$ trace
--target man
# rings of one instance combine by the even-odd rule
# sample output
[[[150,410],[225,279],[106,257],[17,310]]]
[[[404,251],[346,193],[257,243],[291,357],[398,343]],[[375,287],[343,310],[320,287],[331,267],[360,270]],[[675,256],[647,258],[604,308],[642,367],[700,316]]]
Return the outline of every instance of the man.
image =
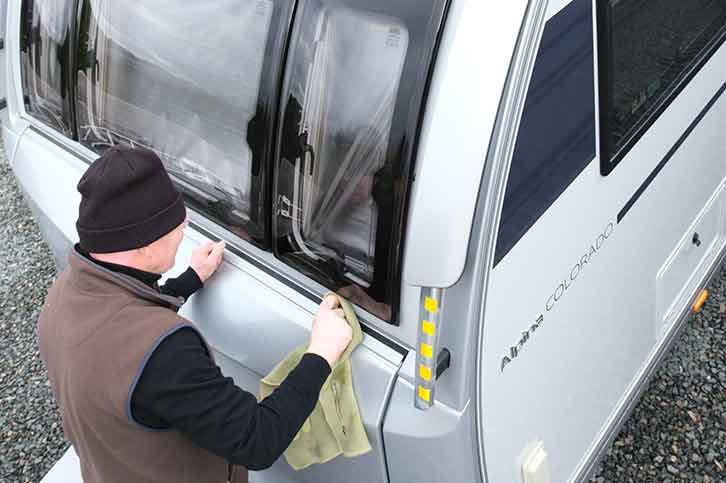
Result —
[[[247,470],[268,468],[289,445],[313,409],[332,367],[351,340],[351,330],[333,296],[323,301],[315,317],[307,355],[274,394],[258,403],[255,396],[236,387],[231,379],[223,377],[195,325],[176,314],[181,304],[215,273],[223,257],[224,244],[207,243],[194,250],[189,270],[159,288],[160,275],[172,268],[187,223],[185,205],[156,155],[149,150],[118,147],[109,150],[88,169],[77,186],[82,195],[77,226],[80,241],[69,258],[69,266],[52,285],[38,322],[39,351],[47,367],[53,392],[61,411],[64,430],[80,458],[84,483],[138,483],[165,482],[214,483],[247,481]]]

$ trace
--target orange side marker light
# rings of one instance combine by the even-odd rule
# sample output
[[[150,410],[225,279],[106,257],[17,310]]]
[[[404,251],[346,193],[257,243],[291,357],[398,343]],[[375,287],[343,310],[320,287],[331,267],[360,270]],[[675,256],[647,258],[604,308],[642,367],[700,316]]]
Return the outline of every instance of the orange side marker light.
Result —
[[[701,310],[705,304],[709,296],[709,294],[708,290],[704,289],[699,295],[692,307],[692,310],[697,313],[701,311]]]

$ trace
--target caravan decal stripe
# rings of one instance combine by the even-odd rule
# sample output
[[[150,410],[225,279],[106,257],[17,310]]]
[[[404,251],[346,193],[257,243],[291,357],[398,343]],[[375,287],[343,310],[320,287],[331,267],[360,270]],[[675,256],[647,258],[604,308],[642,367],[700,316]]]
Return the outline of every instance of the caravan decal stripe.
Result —
[[[695,119],[688,128],[669,151],[661,162],[656,167],[641,185],[635,193],[621,210],[618,214],[617,219],[619,224],[632,207],[666,165],[670,161],[677,151],[705,116],[715,104],[726,90],[726,83],[724,83],[719,90]]]
[[[495,266],[500,262],[590,163],[596,155],[595,94],[592,18],[592,2],[588,0],[575,0],[546,23],[529,87],[510,169],[502,210],[494,261]]]

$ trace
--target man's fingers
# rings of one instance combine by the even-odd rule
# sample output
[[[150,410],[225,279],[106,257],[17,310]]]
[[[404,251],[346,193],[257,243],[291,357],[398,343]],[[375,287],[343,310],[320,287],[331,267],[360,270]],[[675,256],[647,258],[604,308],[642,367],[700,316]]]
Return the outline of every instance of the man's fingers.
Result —
[[[211,253],[211,256],[214,257],[216,262],[220,263],[223,257],[224,249],[226,244],[222,241],[213,245]]]
[[[337,315],[342,318],[345,319],[345,315],[344,311],[340,308],[336,309],[334,311],[336,314]]]
[[[196,250],[197,252],[202,254],[205,256],[209,256],[212,251],[214,247],[214,243],[212,242],[205,242],[197,247]]]
[[[322,304],[322,306],[328,309],[335,309],[339,304],[338,298],[332,295],[328,295],[324,300]]]

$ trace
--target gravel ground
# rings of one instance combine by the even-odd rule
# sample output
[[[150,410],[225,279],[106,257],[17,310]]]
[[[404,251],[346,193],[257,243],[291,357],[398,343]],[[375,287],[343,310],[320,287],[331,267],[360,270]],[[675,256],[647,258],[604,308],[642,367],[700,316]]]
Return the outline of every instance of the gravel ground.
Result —
[[[651,383],[649,388],[612,446],[592,482],[597,483],[695,483],[726,482],[726,314],[719,313],[719,302],[726,302],[726,266],[709,288],[713,295],[701,314],[695,315]],[[14,181],[9,167],[0,148],[0,303],[0,483],[37,483],[63,453],[68,445],[63,436],[58,415],[37,349],[35,323],[46,292],[55,276],[55,266]]]
[[[14,181],[3,150],[0,154],[0,311],[0,483],[38,483],[42,476],[63,453],[67,445],[63,435],[57,410],[37,348],[35,325],[46,292],[55,277],[55,268],[50,252],[43,241]]]
[[[726,265],[708,287],[712,297],[700,314],[692,315],[688,325],[652,380],[648,389],[609,450],[593,483],[638,483],[642,482],[683,483],[707,483],[726,482],[726,312],[721,303],[726,304]]]

